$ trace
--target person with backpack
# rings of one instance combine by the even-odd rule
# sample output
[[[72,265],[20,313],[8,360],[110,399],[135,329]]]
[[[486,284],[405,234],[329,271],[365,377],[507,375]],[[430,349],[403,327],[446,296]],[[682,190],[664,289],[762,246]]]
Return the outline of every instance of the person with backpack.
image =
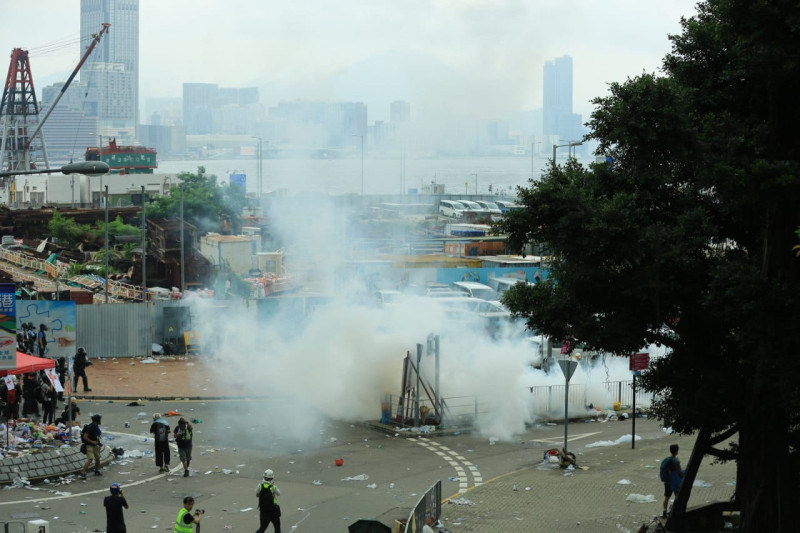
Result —
[[[673,493],[677,498],[683,477],[683,472],[678,456],[679,446],[676,444],[672,444],[669,449],[671,455],[663,459],[660,466],[660,478],[664,485],[664,492],[663,509],[661,517],[666,519],[669,500]]]
[[[87,459],[79,475],[82,480],[86,481],[88,470],[94,460],[94,470],[95,476],[102,476],[100,469],[100,451],[102,447],[100,440],[102,433],[100,428],[101,420],[101,415],[94,413],[91,417],[92,422],[84,426],[81,433],[82,449],[84,444],[86,452]]]
[[[159,472],[169,472],[170,458],[169,438],[170,430],[168,423],[162,417],[158,412],[153,415],[153,423],[151,424],[150,431],[154,437],[154,446],[156,466],[159,468]]]
[[[274,483],[274,473],[270,468],[264,471],[263,482],[258,485],[256,495],[258,499],[258,506],[260,515],[260,524],[256,533],[264,533],[271,522],[274,526],[275,533],[281,533],[281,526],[280,521],[281,511],[276,499],[280,495],[280,491]]]
[[[182,462],[184,469],[184,477],[189,477],[189,465],[191,460],[192,444],[192,431],[193,427],[189,421],[182,417],[179,420],[177,425],[174,430],[174,436],[178,449],[180,461]]]

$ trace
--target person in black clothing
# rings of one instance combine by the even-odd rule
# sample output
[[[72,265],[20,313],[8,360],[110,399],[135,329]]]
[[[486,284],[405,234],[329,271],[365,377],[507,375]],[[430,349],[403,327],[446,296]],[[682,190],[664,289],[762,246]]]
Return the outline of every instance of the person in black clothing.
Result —
[[[84,348],[79,347],[73,362],[73,370],[74,374],[73,381],[73,390],[76,391],[79,377],[81,377],[83,381],[83,392],[92,392],[88,385],[88,379],[85,372],[86,367],[92,365],[92,363],[88,361],[86,352]]]
[[[153,421],[149,431],[153,434],[155,458],[156,465],[159,469],[159,472],[169,472],[170,462],[170,455],[169,440],[170,428],[167,422],[163,419],[159,413],[153,414]]]
[[[106,533],[126,533],[126,526],[124,521],[123,508],[128,509],[129,507],[119,483],[111,483],[110,490],[111,495],[104,498],[104,506],[106,509],[107,522]]]
[[[37,336],[37,341],[38,353],[40,357],[45,357],[47,343],[46,332],[48,328],[45,324],[40,324],[40,330]]]
[[[86,480],[86,474],[93,460],[95,464],[94,469],[95,476],[102,476],[100,469],[100,450],[102,446],[100,439],[102,432],[99,427],[101,422],[101,415],[95,413],[91,418],[92,422],[85,427],[81,436],[82,442],[86,444],[86,452],[87,459],[79,475],[81,479]]]
[[[45,392],[45,400],[42,404],[43,409],[42,416],[42,422],[45,424],[54,424],[55,413],[58,403],[58,394],[54,385],[50,383],[48,378],[45,376],[42,381],[42,388]]]
[[[280,519],[281,513],[280,508],[277,502],[277,497],[280,496],[280,491],[274,483],[274,473],[270,468],[264,471],[263,482],[258,485],[256,493],[258,503],[260,523],[256,533],[264,533],[271,523],[274,527],[275,533],[281,533],[281,523]]]
[[[23,401],[22,408],[22,417],[24,418],[33,415],[39,418],[40,414],[38,400],[37,396],[40,392],[41,384],[38,378],[38,374],[34,372],[25,374],[22,383],[22,397]]]

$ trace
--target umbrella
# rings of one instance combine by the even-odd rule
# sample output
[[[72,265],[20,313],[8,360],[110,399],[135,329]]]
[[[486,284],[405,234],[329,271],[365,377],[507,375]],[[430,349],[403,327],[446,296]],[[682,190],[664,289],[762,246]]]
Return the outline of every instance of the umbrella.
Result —
[[[392,529],[381,522],[373,519],[361,519],[347,527],[349,532],[350,533],[391,533]]]

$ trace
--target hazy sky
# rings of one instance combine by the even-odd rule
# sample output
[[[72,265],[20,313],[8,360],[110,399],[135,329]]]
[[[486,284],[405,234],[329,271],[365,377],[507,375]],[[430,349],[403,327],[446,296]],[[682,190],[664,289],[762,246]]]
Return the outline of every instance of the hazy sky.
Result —
[[[310,99],[362,101],[368,104],[370,120],[386,118],[388,103],[399,98],[410,101],[414,110],[443,107],[492,119],[514,110],[542,107],[542,68],[544,61],[566,54],[574,58],[574,108],[588,118],[591,97],[605,94],[607,83],[659,68],[670,47],[666,34],[680,32],[679,17],[694,14],[695,0],[579,0],[559,2],[540,0],[295,0],[283,2],[247,0],[140,0],[140,87],[143,105],[148,97],[180,97],[183,82],[210,82],[226,87],[259,86],[262,103],[269,106],[280,100]],[[14,47],[35,49],[49,43],[78,39],[80,0],[37,0],[35,3],[3,1],[0,46],[7,59]],[[32,71],[37,88],[66,79],[80,56],[77,43],[45,55],[31,54]]]

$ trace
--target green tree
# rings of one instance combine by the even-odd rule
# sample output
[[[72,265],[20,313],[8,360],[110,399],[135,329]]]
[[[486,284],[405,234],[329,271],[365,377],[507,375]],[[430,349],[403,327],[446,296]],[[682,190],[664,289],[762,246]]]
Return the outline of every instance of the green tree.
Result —
[[[200,166],[197,173],[183,172],[178,174],[178,179],[181,180],[184,193],[184,219],[197,227],[200,233],[210,232],[220,232],[226,226],[230,226],[235,233],[241,230],[239,218],[247,202],[244,193],[240,187],[219,187],[215,175],[206,175],[204,167]],[[176,220],[180,215],[180,188],[172,188],[168,194],[157,198],[147,207],[147,217],[153,219],[163,218]]]
[[[52,237],[56,238],[61,245],[68,247],[73,247],[80,243],[85,235],[89,233],[89,226],[76,223],[74,219],[65,217],[57,211],[54,211],[51,219],[48,223],[48,229]]]
[[[141,229],[142,228],[125,223],[119,215],[114,220],[109,221],[108,228],[109,241],[113,244],[115,236],[135,236],[141,238]],[[105,237],[105,221],[96,221],[94,226],[91,230],[93,237],[97,240],[102,241]]]
[[[525,210],[513,212],[499,225],[517,249],[530,242],[545,243],[554,255],[551,280],[532,288],[518,286],[507,293],[506,303],[538,329],[556,338],[570,337],[597,349],[624,356],[651,342],[669,346],[670,355],[653,363],[641,382],[661,398],[652,405],[657,417],[680,433],[698,433],[673,521],[679,528],[694,478],[704,455],[737,462],[737,499],[742,509],[742,531],[794,531],[790,512],[800,504],[800,362],[795,355],[800,352],[800,264],[793,252],[800,215],[800,144],[795,129],[800,117],[794,89],[800,84],[800,12],[795,1],[754,2],[717,0],[699,3],[697,16],[682,21],[682,34],[671,37],[674,49],[664,60],[664,76],[642,75],[610,87],[610,95],[595,99],[589,136],[599,142],[598,153],[612,157],[613,163],[583,167],[571,159],[564,167],[550,166],[541,181],[518,191]]]

